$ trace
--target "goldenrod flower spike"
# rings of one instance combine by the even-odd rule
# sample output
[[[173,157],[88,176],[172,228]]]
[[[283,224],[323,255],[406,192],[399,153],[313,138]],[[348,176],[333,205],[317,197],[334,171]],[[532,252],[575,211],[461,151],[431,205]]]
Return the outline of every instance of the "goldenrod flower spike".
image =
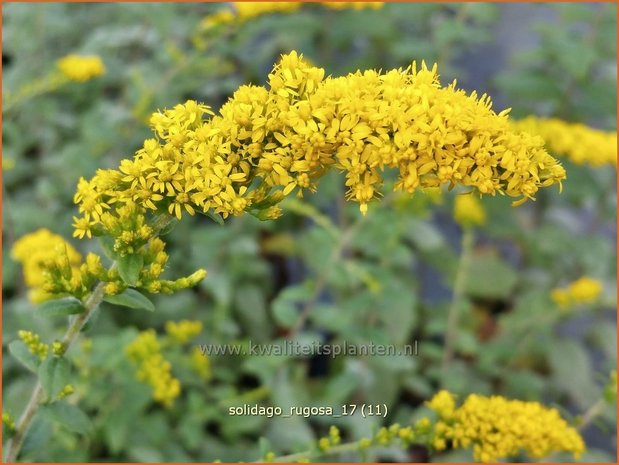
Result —
[[[303,2],[252,2],[231,2],[234,7],[234,12],[230,10],[224,9],[206,17],[202,21],[201,26],[205,30],[219,26],[236,22],[243,22],[266,14],[275,13],[283,13],[288,14],[296,12],[303,6]],[[314,2],[329,9],[336,10],[352,9],[356,10],[369,9],[380,9],[384,4],[384,2]]]
[[[181,389],[180,381],[172,376],[171,369],[172,367],[170,362],[164,358],[161,352],[161,345],[154,330],[150,330],[140,333],[136,339],[130,344],[125,349],[128,356],[134,363],[138,365],[138,370],[136,376],[139,380],[143,381],[151,386],[153,390],[153,399],[167,407],[171,407],[175,399],[180,395]]]
[[[484,463],[494,462],[516,456],[525,451],[531,458],[541,459],[555,452],[570,452],[576,459],[585,451],[585,444],[577,430],[570,426],[561,417],[556,409],[544,407],[540,403],[506,399],[500,396],[487,397],[474,394],[469,395],[460,406],[456,406],[455,397],[447,391],[439,391],[427,405],[438,414],[439,419],[434,426],[434,449],[445,450],[448,441],[456,448],[473,448],[474,460]]]
[[[103,234],[126,217],[151,211],[166,212],[180,218],[186,213],[204,212],[223,216],[240,215],[247,211],[261,218],[274,218],[281,213],[274,205],[294,191],[315,190],[320,177],[332,167],[346,173],[347,199],[360,203],[361,212],[366,213],[370,201],[381,196],[382,171],[394,170],[399,174],[395,189],[412,193],[419,189],[461,185],[471,187],[480,194],[533,198],[538,189],[558,183],[565,178],[565,170],[544,150],[542,138],[513,130],[506,112],[494,113],[488,96],[469,95],[452,85],[441,88],[435,65],[430,69],[424,64],[383,72],[361,71],[341,77],[325,77],[324,69],[311,66],[295,51],[283,56],[268,77],[268,86],[241,86],[216,115],[204,104],[192,100],[151,116],[151,126],[157,138],[147,140],[131,160],[123,160],[118,170],[101,170],[89,181],[81,179],[75,199],[83,216],[75,221],[75,235]]]
[[[515,130],[524,131],[541,136],[545,141],[547,148],[553,154],[567,158],[574,163],[580,165],[589,165],[596,167],[607,165],[617,165],[617,131],[603,131],[591,128],[583,124],[566,122],[555,118],[539,118],[531,116],[523,119],[514,121],[512,125]]]

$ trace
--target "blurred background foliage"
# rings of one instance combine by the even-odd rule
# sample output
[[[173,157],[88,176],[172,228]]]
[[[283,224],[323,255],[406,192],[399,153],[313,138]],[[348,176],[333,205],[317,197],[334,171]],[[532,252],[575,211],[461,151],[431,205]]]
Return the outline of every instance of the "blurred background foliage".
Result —
[[[72,357],[75,391],[70,400],[86,412],[92,424],[68,429],[40,415],[28,435],[23,458],[35,461],[252,461],[262,456],[265,437],[276,454],[299,451],[336,424],[347,441],[368,435],[384,422],[410,424],[419,406],[442,386],[464,397],[467,393],[496,394],[553,405],[569,418],[580,415],[598,400],[609,374],[616,365],[616,175],[614,167],[577,166],[564,160],[568,175],[562,195],[556,189],[540,191],[538,200],[513,209],[506,198],[483,198],[488,222],[478,230],[455,343],[456,355],[444,376],[440,370],[448,308],[459,255],[460,230],[453,219],[453,195],[404,197],[390,194],[365,217],[344,201],[343,179],[336,174],[325,177],[317,194],[284,202],[285,217],[265,224],[248,215],[218,225],[203,217],[185,219],[168,237],[171,275],[181,276],[203,266],[209,277],[195,290],[155,298],[155,314],[105,305]],[[4,351],[20,328],[34,329],[50,342],[59,334],[61,322],[34,316],[18,267],[9,253],[15,239],[42,226],[70,238],[75,185],[80,177],[91,177],[99,167],[116,167],[120,159],[130,156],[150,134],[146,122],[150,113],[192,98],[218,108],[241,83],[262,84],[279,54],[295,49],[334,76],[360,69],[408,66],[413,59],[438,63],[443,84],[457,78],[461,87],[492,95],[498,110],[511,106],[513,116],[552,116],[609,130],[616,130],[616,5],[608,4],[393,3],[377,9],[335,11],[313,3],[291,14],[275,13],[206,31],[201,25],[203,18],[230,5],[214,4],[7,4],[3,6],[3,94],[17,93],[26,84],[39,82],[54,69],[56,60],[69,53],[98,54],[106,64],[106,75],[85,83],[72,83],[3,108],[3,406],[17,417],[26,403],[33,378]],[[302,342],[420,344],[418,357],[211,357],[207,382],[183,368],[189,351],[178,347],[167,354],[184,392],[169,410],[153,402],[149,387],[138,382],[123,349],[143,329],[162,331],[166,320],[197,319],[205,324],[199,343],[270,343],[290,339]],[[246,403],[283,406],[383,403],[389,407],[389,418],[273,418],[228,416],[226,408]],[[582,461],[615,461],[615,409],[608,409],[583,432],[589,448]],[[603,294],[595,304],[563,312],[550,297],[550,291],[586,275],[602,281]],[[385,448],[368,454],[371,460],[424,460],[415,452]],[[456,451],[433,457],[434,461],[472,460],[468,452]],[[94,241],[72,242],[84,252],[97,246]],[[296,330],[301,313],[309,315],[303,330]],[[357,460],[355,453],[338,459]]]

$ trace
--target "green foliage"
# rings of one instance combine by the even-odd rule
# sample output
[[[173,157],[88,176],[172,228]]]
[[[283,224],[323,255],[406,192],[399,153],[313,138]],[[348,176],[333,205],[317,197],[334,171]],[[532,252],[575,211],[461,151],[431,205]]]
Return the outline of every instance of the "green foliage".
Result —
[[[50,300],[43,303],[39,306],[38,310],[43,315],[53,317],[70,315],[83,313],[85,309],[81,301],[80,301],[74,297],[66,297],[66,298]]]
[[[155,311],[155,308],[152,302],[148,298],[138,291],[134,289],[127,289],[118,295],[106,295],[103,300],[112,304],[137,309],[142,309],[150,311]]]

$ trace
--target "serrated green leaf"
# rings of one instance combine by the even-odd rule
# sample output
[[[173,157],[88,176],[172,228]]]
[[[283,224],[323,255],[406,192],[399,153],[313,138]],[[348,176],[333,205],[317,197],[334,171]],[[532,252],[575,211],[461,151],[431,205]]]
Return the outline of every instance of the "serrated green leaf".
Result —
[[[38,373],[41,384],[46,395],[49,400],[54,400],[60,393],[68,381],[70,372],[70,363],[63,357],[53,357],[44,361],[39,368]]]
[[[127,285],[133,286],[137,283],[140,272],[143,267],[143,256],[138,254],[133,254],[117,258],[117,264],[120,277]]]
[[[39,358],[35,355],[31,353],[23,342],[18,340],[12,342],[8,345],[8,349],[11,354],[18,361],[25,367],[32,372],[37,373],[38,368],[41,362]]]
[[[59,316],[64,316],[83,313],[85,309],[81,301],[74,297],[66,297],[66,298],[50,300],[42,303],[39,307],[39,310],[43,315],[52,317]]]
[[[103,300],[111,304],[137,309],[142,309],[150,311],[155,311],[154,305],[148,298],[138,291],[134,289],[126,289],[125,291],[117,295],[106,295]]]
[[[50,419],[55,421],[61,424],[69,430],[76,433],[86,434],[91,430],[92,426],[91,422],[87,415],[78,407],[64,401],[54,402],[55,403],[45,405],[41,408],[41,412]]]

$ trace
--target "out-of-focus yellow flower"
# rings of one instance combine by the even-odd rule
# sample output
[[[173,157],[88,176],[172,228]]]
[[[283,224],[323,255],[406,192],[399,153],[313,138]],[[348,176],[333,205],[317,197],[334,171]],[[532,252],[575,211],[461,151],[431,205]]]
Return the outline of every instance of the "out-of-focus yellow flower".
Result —
[[[211,377],[211,368],[210,361],[207,355],[202,353],[201,349],[198,347],[193,347],[191,354],[191,367],[202,379],[207,380]]]
[[[177,343],[184,344],[188,342],[196,336],[202,331],[203,327],[202,323],[198,321],[183,320],[179,322],[169,321],[165,323],[165,329],[168,335]]]
[[[456,407],[455,396],[449,392],[445,390],[441,390],[429,401],[427,402],[427,406],[431,409],[438,413],[441,418],[446,419],[450,419],[453,415]]]
[[[3,412],[2,415],[2,424],[6,426],[9,432],[11,432],[15,431],[16,427],[15,421],[14,420],[11,414],[7,412]]]
[[[180,219],[184,213],[192,215],[199,211],[227,218],[249,212],[259,217],[273,218],[282,212],[272,208],[292,192],[316,191],[318,181],[331,167],[343,171],[346,177],[347,199],[358,202],[362,213],[367,212],[369,202],[382,196],[383,171],[392,167],[400,173],[394,189],[409,193],[428,188],[466,186],[486,195],[504,194],[525,200],[534,197],[538,189],[562,182],[566,171],[544,150],[542,138],[511,130],[507,112],[494,113],[488,96],[469,95],[452,85],[441,88],[435,67],[428,69],[425,65],[387,71],[361,71],[341,77],[325,77],[324,69],[310,66],[295,51],[283,56],[269,76],[269,88],[258,86],[241,86],[215,116],[207,105],[192,101],[152,115],[150,124],[157,138],[146,140],[132,160],[123,160],[118,170],[101,170],[89,181],[81,179],[75,199],[83,216],[75,219],[76,235],[82,236],[93,229],[115,223],[124,224],[125,209],[135,209],[139,216],[150,210],[166,211]],[[138,229],[128,240],[128,244],[140,234]]]
[[[31,301],[37,303],[53,298],[54,283],[49,268],[55,268],[63,270],[63,278],[69,288],[80,284],[81,280],[80,270],[81,256],[71,245],[60,236],[53,233],[47,229],[43,228],[23,236],[16,241],[12,249],[11,254],[14,259],[22,264],[25,284],[30,288],[29,295]]]
[[[21,330],[17,332],[19,337],[24,343],[30,352],[39,357],[42,361],[47,357],[49,350],[49,346],[41,341],[39,335],[32,332],[24,330]]]
[[[368,9],[379,9],[384,6],[384,2],[373,2],[359,1],[357,2],[320,2],[327,8],[336,10],[351,9],[357,10]]]
[[[202,29],[206,30],[234,22],[238,18],[231,10],[224,9],[212,14],[207,16],[202,20],[201,25]]]
[[[267,14],[274,13],[293,13],[298,11],[304,6],[304,2],[259,2],[249,1],[247,2],[231,2],[234,7],[234,12],[227,10],[221,10],[204,18],[201,24],[202,28],[206,30],[215,27],[231,23],[235,21],[242,22]],[[336,10],[352,9],[356,10],[369,9],[377,9],[383,6],[385,2],[313,2],[319,4],[329,9]]]
[[[300,9],[303,4],[299,2],[232,2],[238,15],[241,20],[245,20],[266,14],[275,12],[288,13],[294,12]]]
[[[445,449],[447,439],[451,442],[454,448],[473,448],[474,460],[484,463],[495,462],[517,456],[520,452],[524,452],[534,459],[540,459],[556,452],[571,452],[576,459],[585,451],[585,444],[577,430],[567,424],[555,408],[547,408],[536,402],[527,402],[507,399],[500,396],[487,397],[474,394],[468,396],[462,405],[452,410],[449,398],[451,394],[441,391],[428,404],[431,408],[435,408],[441,419],[434,426],[434,444],[439,449]]]
[[[534,117],[528,117],[513,122],[514,129],[541,136],[545,140],[548,150],[555,155],[566,157],[575,164],[582,165],[586,164],[596,167],[606,165],[617,165],[617,131],[601,131],[579,123],[571,123],[553,118],[546,119]]]
[[[84,56],[72,54],[60,59],[57,63],[58,68],[69,80],[80,82],[84,82],[104,74],[105,68],[103,61],[99,56],[93,55]]]
[[[551,291],[551,297],[556,304],[563,310],[567,310],[577,305],[594,303],[599,297],[602,291],[602,283],[598,280],[584,276],[562,288],[556,288]]]
[[[11,158],[6,157],[2,157],[2,170],[5,171],[9,171],[15,168],[15,160]]]
[[[181,389],[180,381],[172,376],[171,369],[171,364],[163,356],[161,352],[161,346],[153,329],[140,333],[136,339],[126,347],[126,353],[131,360],[138,365],[137,378],[149,384],[153,389],[153,399],[158,402],[168,407],[172,406],[176,398],[180,395]]]
[[[486,213],[479,199],[473,194],[462,194],[455,197],[454,206],[454,217],[457,223],[464,227],[469,227],[483,225],[486,220]]]

